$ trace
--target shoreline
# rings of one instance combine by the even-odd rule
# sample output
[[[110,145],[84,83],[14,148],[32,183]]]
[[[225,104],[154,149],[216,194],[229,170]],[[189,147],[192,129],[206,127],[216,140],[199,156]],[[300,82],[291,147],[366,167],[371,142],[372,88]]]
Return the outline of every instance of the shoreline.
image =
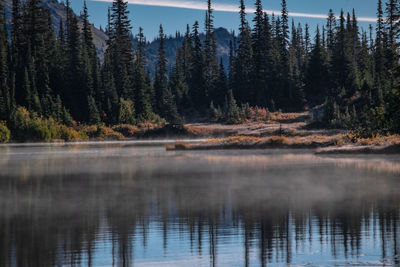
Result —
[[[375,145],[365,145],[357,144],[339,145],[324,143],[320,143],[314,142],[306,144],[307,143],[281,143],[272,141],[261,143],[255,143],[251,144],[244,142],[220,142],[218,143],[212,140],[208,142],[193,144],[182,142],[175,142],[175,144],[166,144],[165,146],[167,151],[178,151],[221,150],[238,150],[261,149],[310,149],[314,151],[314,154],[321,155],[331,155],[335,154],[339,155],[362,154],[400,154],[400,144],[392,144],[383,146]]]
[[[317,154],[400,154],[400,135],[384,136],[379,136],[371,138],[362,138],[342,129],[309,128],[310,116],[309,112],[301,113],[276,113],[274,119],[246,121],[238,124],[226,124],[215,122],[191,123],[180,126],[166,125],[148,125],[140,127],[133,125],[119,125],[107,127],[103,125],[81,126],[79,130],[84,131],[87,138],[82,140],[72,140],[54,139],[49,142],[20,142],[0,144],[0,148],[5,147],[40,146],[56,146],[114,144],[123,144],[141,146],[165,146],[166,151],[204,150],[261,149],[311,149]]]

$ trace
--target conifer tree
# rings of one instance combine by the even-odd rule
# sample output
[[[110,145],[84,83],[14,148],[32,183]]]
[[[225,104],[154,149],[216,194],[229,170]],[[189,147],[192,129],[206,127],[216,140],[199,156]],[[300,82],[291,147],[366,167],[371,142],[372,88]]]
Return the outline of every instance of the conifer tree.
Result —
[[[221,106],[223,105],[224,99],[228,92],[228,82],[226,72],[223,63],[222,59],[220,60],[218,76],[216,83],[216,88],[218,88],[213,97],[213,101],[216,105]]]
[[[333,74],[334,76],[333,78],[335,82],[332,89],[333,89],[332,95],[339,96],[343,97],[350,94],[354,92],[353,78],[355,78],[351,76],[352,59],[348,49],[347,50],[348,44],[347,31],[346,31],[344,14],[342,9],[340,17],[340,23],[337,34],[335,44],[335,50],[332,59],[332,65],[335,71]]]
[[[281,20],[281,31],[282,37],[281,39],[282,43],[281,45],[282,53],[286,53],[284,52],[287,51],[289,40],[289,27],[288,12],[287,7],[286,0],[282,0],[281,7],[282,5]]]
[[[236,96],[239,102],[242,103],[250,102],[254,96],[254,89],[251,85],[251,76],[253,68],[253,53],[251,35],[251,30],[246,18],[246,14],[244,1],[242,0],[240,2],[240,21],[239,34],[237,54],[234,63],[233,90],[233,92]]]
[[[93,38],[90,22],[89,24],[89,17],[86,2],[86,0],[84,2],[82,18],[83,22],[82,32],[83,58],[86,70],[87,77],[85,77],[87,90],[91,95],[96,95],[99,89],[99,64],[95,46],[94,47]]]
[[[176,100],[177,106],[180,110],[185,109],[190,107],[189,105],[188,86],[185,80],[183,67],[184,65],[183,61],[184,55],[184,50],[185,49],[181,48],[177,50],[176,60],[175,65],[173,69],[170,73],[169,85],[170,89]]]
[[[133,95],[131,80],[131,74],[133,63],[132,43],[130,37],[131,28],[129,17],[128,19],[129,12],[127,8],[127,3],[122,0],[115,0],[112,5],[111,12],[111,32],[109,45],[111,64],[113,67],[113,74],[115,83],[115,87],[119,95],[125,98]]]
[[[202,51],[202,46],[199,34],[199,25],[197,21],[193,24],[192,33],[191,37],[193,44],[191,59],[190,68],[189,89],[190,87],[189,93],[192,102],[194,106],[198,111],[204,108],[208,105],[204,86],[205,82],[203,72],[204,74],[204,59]]]
[[[144,68],[146,61],[144,50],[144,47],[146,42],[145,38],[143,34],[143,29],[139,27],[138,41],[138,45],[136,51],[136,58],[134,68],[133,83],[135,90],[135,96],[134,96],[137,120],[140,121],[150,120],[152,115],[150,100],[150,89],[148,83],[146,82],[147,78],[147,74]]]
[[[307,57],[308,57],[308,55],[310,51],[311,46],[310,43],[310,37],[309,26],[307,23],[305,26],[305,49]]]
[[[208,0],[208,8],[206,12],[205,27],[205,35],[204,46],[204,56],[205,66],[204,70],[205,74],[204,73],[205,85],[205,92],[206,98],[213,94],[213,91],[217,89],[214,86],[215,81],[217,76],[218,68],[217,51],[214,28],[214,20],[213,11],[211,3],[211,0]]]
[[[69,17],[70,21],[67,21],[67,49],[68,53],[67,60],[67,77],[63,99],[65,99],[66,106],[70,111],[73,118],[79,121],[86,121],[88,112],[88,97],[91,93],[91,89],[88,85],[87,80],[89,76],[83,60],[81,33],[78,24],[77,17],[72,14]]]
[[[165,38],[162,25],[160,25],[159,34],[159,41],[158,58],[158,62],[156,70],[156,76],[154,85],[156,106],[155,104],[157,113],[161,114],[164,112],[163,109],[164,93],[168,90],[167,67],[167,61],[165,53],[165,48],[164,46]]]
[[[193,49],[192,44],[192,40],[190,31],[190,27],[191,26],[187,25],[186,33],[185,34],[182,45],[182,54],[183,52],[182,61],[182,67],[183,69],[185,82],[188,84],[190,79],[191,60],[192,56]]]
[[[385,22],[386,26],[387,38],[387,46],[385,50],[386,62],[386,69],[388,70],[389,86],[390,91],[393,89],[396,77],[393,75],[395,72],[395,68],[398,63],[399,58],[397,50],[399,48],[398,41],[399,36],[400,32],[399,33],[400,7],[400,1],[396,0],[389,0],[386,4],[386,16],[387,18]]]
[[[87,122],[91,124],[96,124],[100,122],[100,116],[96,103],[95,99],[91,96],[89,94],[88,99],[88,118]]]
[[[9,48],[8,50],[7,32],[4,14],[3,9],[2,1],[0,1],[0,120],[6,120],[10,112],[10,94],[8,76],[9,78],[8,60],[8,56]]]
[[[385,73],[384,68],[385,62],[383,42],[384,36],[385,35],[384,30],[383,10],[382,5],[382,0],[378,0],[377,19],[375,47],[375,56],[374,54],[375,67],[374,86],[372,96],[376,105],[382,104],[383,98],[382,100],[383,92],[382,84],[385,79]]]
[[[162,116],[169,122],[173,124],[180,124],[181,122],[178,112],[173,94],[168,86],[167,69],[167,62],[165,48],[165,37],[162,25],[160,25],[159,36],[158,65],[157,65],[155,82],[154,86],[156,98],[156,105],[158,113]]]
[[[269,27],[268,16],[264,14],[261,2],[261,0],[257,0],[255,4],[256,8],[255,16],[253,20],[254,24],[254,27],[252,35],[252,42],[254,57],[254,63],[252,72],[253,74],[254,89],[255,91],[254,98],[251,102],[257,105],[265,106],[267,102],[267,85],[266,81],[267,77],[267,68],[269,48],[269,44],[268,35]]]
[[[306,76],[306,94],[308,102],[312,105],[317,105],[322,103],[325,99],[328,94],[329,79],[328,74],[328,64],[324,48],[321,43],[319,28],[318,27],[315,39],[315,43],[310,56],[310,60],[308,64]]]

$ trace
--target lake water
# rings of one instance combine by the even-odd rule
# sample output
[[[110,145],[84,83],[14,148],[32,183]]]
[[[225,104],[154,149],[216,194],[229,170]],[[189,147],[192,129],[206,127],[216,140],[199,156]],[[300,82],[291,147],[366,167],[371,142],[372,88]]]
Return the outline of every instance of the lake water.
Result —
[[[116,143],[37,146],[0,146],[0,266],[24,266],[35,267],[58,266],[289,266],[400,266],[400,156],[315,156],[310,150],[252,150],[167,152],[162,144]]]

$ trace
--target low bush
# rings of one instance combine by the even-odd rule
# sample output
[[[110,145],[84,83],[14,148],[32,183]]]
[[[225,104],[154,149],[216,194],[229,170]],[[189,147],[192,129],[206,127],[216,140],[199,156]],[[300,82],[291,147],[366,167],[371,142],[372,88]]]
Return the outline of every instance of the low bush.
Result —
[[[0,121],[0,143],[4,143],[9,141],[10,139],[10,131],[7,127],[5,122]]]
[[[34,113],[30,113],[23,107],[18,107],[15,111],[12,116],[11,124],[13,136],[14,139],[18,141],[41,141],[48,142],[57,139],[62,139],[66,141],[86,140],[87,136],[83,133],[80,133],[74,129],[70,127],[64,125],[58,124],[53,118],[45,119],[38,116]]]
[[[119,125],[113,126],[112,129],[113,130],[117,132],[122,134],[123,136],[128,137],[134,137],[135,135],[139,130],[136,126],[128,124],[121,124]]]
[[[45,120],[35,114],[30,114],[28,110],[23,107],[18,107],[12,115],[11,126],[12,126],[13,138],[19,141],[50,141],[52,138],[52,134],[56,131],[53,129],[49,129],[53,126],[51,122]]]
[[[123,140],[124,136],[119,132],[115,131],[112,129],[104,125],[92,125],[88,126],[84,126],[81,128],[82,132],[91,139],[104,140]]]
[[[87,135],[83,132],[79,132],[72,128],[68,127],[64,125],[57,125],[56,128],[56,139],[62,139],[66,141],[73,141],[86,140],[88,139]]]
[[[88,125],[90,126],[86,126],[80,127],[80,129],[84,134],[90,138],[97,138],[98,136],[98,126],[96,125]]]
[[[98,127],[98,139],[105,140],[123,140],[124,138],[124,137],[121,133],[117,132],[110,128],[103,125],[102,125]]]

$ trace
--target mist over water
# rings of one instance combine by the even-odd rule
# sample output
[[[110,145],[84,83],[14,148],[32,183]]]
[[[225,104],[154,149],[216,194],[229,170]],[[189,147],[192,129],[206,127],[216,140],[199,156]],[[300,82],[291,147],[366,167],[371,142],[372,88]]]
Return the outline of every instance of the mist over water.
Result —
[[[268,150],[166,152],[164,147],[119,143],[103,144],[81,144],[65,146],[0,146],[0,266],[214,266],[361,266],[400,265],[400,157],[394,156],[323,157],[313,155],[312,151]]]

